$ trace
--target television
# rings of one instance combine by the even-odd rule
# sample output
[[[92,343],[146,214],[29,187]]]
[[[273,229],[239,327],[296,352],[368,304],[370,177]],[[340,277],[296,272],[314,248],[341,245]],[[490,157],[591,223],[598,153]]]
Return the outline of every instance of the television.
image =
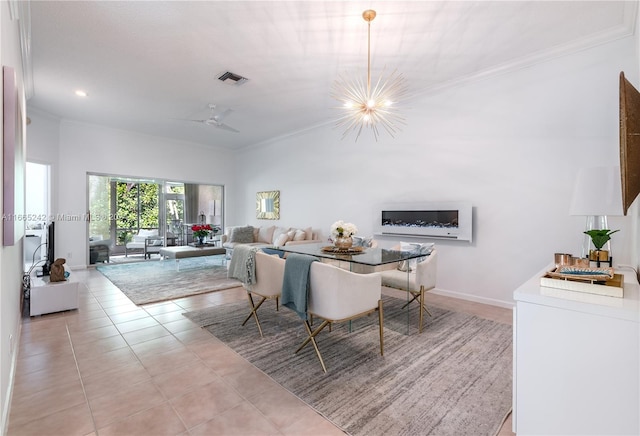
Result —
[[[55,222],[52,221],[48,224],[47,229],[47,258],[45,264],[43,265],[42,272],[43,276],[50,275],[51,266],[55,260]]]

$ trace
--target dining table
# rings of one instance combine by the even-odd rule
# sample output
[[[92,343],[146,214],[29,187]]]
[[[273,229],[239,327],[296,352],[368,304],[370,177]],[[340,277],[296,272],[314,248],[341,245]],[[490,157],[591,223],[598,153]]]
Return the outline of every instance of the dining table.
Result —
[[[333,263],[338,262],[338,267],[344,267],[355,273],[370,273],[375,272],[381,269],[393,268],[397,266],[399,262],[423,257],[426,255],[418,251],[406,251],[376,247],[353,247],[350,249],[339,249],[326,243],[314,243],[312,244],[303,244],[287,245],[276,247],[270,247],[271,250],[275,250],[287,253],[294,253],[314,256],[327,263]],[[410,311],[411,305],[406,304],[407,334],[409,334],[410,328]],[[411,271],[407,267],[407,290],[409,287],[410,275]],[[411,294],[406,292],[408,304],[410,300]]]

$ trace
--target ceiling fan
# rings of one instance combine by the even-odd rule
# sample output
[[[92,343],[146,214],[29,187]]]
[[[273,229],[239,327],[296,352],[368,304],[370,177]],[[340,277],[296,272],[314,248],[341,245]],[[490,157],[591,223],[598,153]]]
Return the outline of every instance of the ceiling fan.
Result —
[[[211,111],[211,117],[207,119],[189,119],[185,121],[197,122],[216,127],[232,132],[239,133],[239,131],[232,127],[222,122],[233,110],[231,109],[227,109],[219,114],[214,114],[214,110],[216,109],[216,104],[209,104],[208,106]]]

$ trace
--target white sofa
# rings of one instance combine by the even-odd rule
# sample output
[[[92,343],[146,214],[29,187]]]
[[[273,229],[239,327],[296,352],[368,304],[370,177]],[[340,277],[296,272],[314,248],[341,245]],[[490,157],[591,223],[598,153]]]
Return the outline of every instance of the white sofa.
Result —
[[[254,246],[279,246],[300,244],[315,243],[321,242],[318,233],[314,233],[311,227],[303,228],[284,227],[272,225],[256,227],[250,226],[234,226],[226,227],[224,233],[220,238],[222,247],[226,249],[227,258],[230,258],[234,247],[240,244],[246,244]]]

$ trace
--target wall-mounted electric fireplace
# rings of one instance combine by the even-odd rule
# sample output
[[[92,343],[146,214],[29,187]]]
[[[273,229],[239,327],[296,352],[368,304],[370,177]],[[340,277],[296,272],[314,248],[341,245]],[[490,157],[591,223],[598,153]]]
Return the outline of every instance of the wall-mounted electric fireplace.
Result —
[[[467,202],[428,202],[430,203],[390,204],[382,205],[377,212],[375,231],[378,235],[401,236],[410,236],[472,241],[472,204]]]

